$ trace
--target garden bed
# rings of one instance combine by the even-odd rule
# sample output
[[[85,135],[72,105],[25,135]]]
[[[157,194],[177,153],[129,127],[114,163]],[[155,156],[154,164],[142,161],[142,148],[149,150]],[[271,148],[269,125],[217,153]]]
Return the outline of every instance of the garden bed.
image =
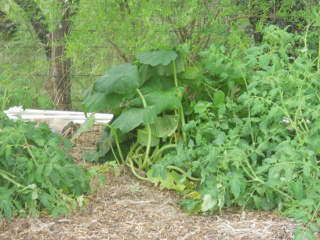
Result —
[[[152,184],[136,179],[127,168],[111,169],[106,173],[107,181],[106,186],[102,189],[98,189],[96,193],[86,197],[90,200],[83,211],[67,216],[62,215],[55,219],[50,216],[19,218],[13,218],[11,222],[0,221],[0,239],[4,240],[15,239],[31,240],[44,239],[48,240],[59,239],[182,239],[288,239],[292,239],[296,224],[290,219],[280,217],[271,212],[246,211],[242,213],[235,209],[230,209],[221,213],[208,216],[198,215],[188,215],[180,209],[177,201],[181,196],[172,191],[160,191]],[[80,136],[74,144],[73,154],[77,162],[92,167],[90,163],[84,163],[80,156],[84,149],[92,149],[99,137],[99,131],[93,131]]]

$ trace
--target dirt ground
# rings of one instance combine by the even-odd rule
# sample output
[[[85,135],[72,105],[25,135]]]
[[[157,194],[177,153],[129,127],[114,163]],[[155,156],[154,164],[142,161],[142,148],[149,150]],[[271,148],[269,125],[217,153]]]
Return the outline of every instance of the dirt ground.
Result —
[[[179,209],[178,199],[182,197],[171,191],[161,191],[151,184],[137,179],[126,169],[122,168],[119,175],[114,170],[105,173],[107,180],[106,186],[102,189],[98,189],[96,193],[86,197],[90,200],[84,210],[73,215],[61,216],[54,219],[49,216],[21,218],[15,218],[10,222],[0,221],[0,240],[38,240],[42,239],[51,240],[91,239],[96,240],[110,239],[114,240],[127,239],[177,240],[228,239],[292,239],[296,224],[290,219],[282,218],[270,212],[238,212],[234,210],[225,211],[222,215],[205,216],[201,215],[187,215],[183,210]],[[83,162],[80,157],[82,151],[92,150],[99,135],[99,129],[88,134],[84,134],[79,137],[74,145],[73,155],[79,164],[86,164],[89,168],[91,165]]]

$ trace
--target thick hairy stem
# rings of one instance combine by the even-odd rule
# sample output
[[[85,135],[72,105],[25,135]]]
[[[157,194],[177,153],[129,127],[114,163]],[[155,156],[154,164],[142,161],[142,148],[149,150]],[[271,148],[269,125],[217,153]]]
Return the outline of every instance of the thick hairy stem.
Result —
[[[179,115],[181,123],[181,128],[183,139],[186,143],[187,139],[187,137],[185,132],[182,131],[182,127],[183,128],[185,124],[185,120],[184,113],[182,105],[179,109]],[[175,87],[178,87],[178,82],[177,78],[176,65],[175,61],[173,61],[173,67],[174,81]]]
[[[121,149],[118,138],[116,131],[114,134],[115,140],[119,155],[122,161],[123,163],[124,161],[124,160]],[[113,128],[112,131],[114,131]]]
[[[145,168],[147,166],[148,160],[149,155],[151,147],[151,129],[149,124],[146,124],[146,126],[148,137],[147,143],[145,156],[142,166],[140,166],[138,167]],[[143,107],[146,108],[147,106],[146,100],[145,99],[140,90],[137,88],[136,90],[143,104]]]
[[[163,152],[168,149],[172,148],[176,148],[177,146],[177,144],[168,144],[170,145],[166,145],[160,148],[155,154],[153,158],[153,163],[155,163],[160,157]]]
[[[176,65],[175,61],[172,61],[173,67],[174,81],[175,87],[178,87],[177,75],[176,70]]]
[[[182,169],[176,166],[166,166],[167,169],[169,169],[177,171],[183,174],[186,174],[186,172]],[[193,181],[201,181],[201,178],[196,178],[191,176],[187,176],[187,178]]]
[[[129,161],[129,165],[134,175],[138,178],[142,180],[144,180],[148,181],[148,179],[141,176],[137,173],[133,164],[133,162],[131,158],[129,158],[128,161]]]

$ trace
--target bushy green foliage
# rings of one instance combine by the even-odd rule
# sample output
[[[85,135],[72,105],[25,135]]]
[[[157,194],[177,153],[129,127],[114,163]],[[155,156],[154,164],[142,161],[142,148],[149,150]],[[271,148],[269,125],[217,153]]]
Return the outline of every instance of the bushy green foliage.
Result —
[[[228,206],[235,205],[254,209],[269,210],[274,209],[286,216],[294,217],[299,222],[309,223],[309,227],[314,231],[318,231],[315,220],[319,222],[320,188],[316,185],[319,181],[319,116],[319,67],[316,59],[312,58],[313,52],[307,50],[307,46],[302,50],[294,48],[299,37],[272,26],[265,30],[265,36],[261,46],[253,47],[241,52],[226,53],[224,48],[212,45],[210,49],[202,53],[204,64],[208,70],[205,81],[211,80],[216,89],[212,94],[214,102],[202,101],[195,102],[188,111],[191,117],[184,130],[192,137],[188,142],[181,143],[177,150],[167,155],[159,165],[177,165],[189,171],[194,176],[201,179],[196,192],[192,190],[185,191],[191,197],[181,203],[189,211],[211,211],[220,210]],[[302,237],[304,232],[301,228],[296,235]],[[312,239],[310,230],[306,230],[305,234]],[[198,195],[202,195],[201,199],[192,199]]]
[[[186,193],[186,200],[180,204],[189,211],[211,212],[232,205],[269,210],[273,209],[304,222],[309,222],[311,229],[315,231],[317,226],[312,225],[318,213],[318,146],[318,84],[320,63],[319,52],[319,14],[316,1],[228,1],[193,1],[134,1],[101,1],[93,4],[89,1],[80,1],[72,33],[66,40],[68,56],[73,58],[74,65],[72,70],[78,77],[73,79],[73,95],[78,98],[78,92],[89,86],[88,72],[94,77],[117,63],[133,61],[114,68],[101,78],[86,92],[84,105],[89,112],[113,108],[116,117],[105,132],[93,155],[85,154],[88,161],[103,161],[115,158],[129,165],[137,177],[161,184],[162,188],[175,189]],[[5,42],[5,60],[15,52],[20,56],[29,56],[27,61],[22,58],[0,65],[20,76],[29,76],[33,74],[46,74],[49,63],[44,64],[43,60],[32,61],[36,52],[44,54],[38,41],[27,51],[16,46],[27,46],[29,41],[17,42]],[[5,88],[0,94],[3,109],[6,104],[32,103],[38,91],[19,81],[18,88]],[[48,19],[50,30],[54,29],[56,20],[60,19],[60,6],[46,1],[37,1]],[[16,38],[27,40],[32,38],[33,33],[30,25],[24,24]],[[23,15],[16,5],[9,11],[12,18],[24,22]],[[39,149],[30,143],[18,147],[19,155],[29,149]],[[254,45],[253,35],[261,32],[261,43]],[[164,48],[163,44],[175,46],[179,43],[188,43],[176,49]],[[157,49],[134,56],[134,52],[153,48]],[[136,172],[138,167],[148,173],[143,177]],[[27,190],[37,198],[32,184]],[[6,0],[4,6],[13,6],[12,0]],[[197,56],[197,52],[211,45],[210,49],[203,51]],[[273,26],[266,28],[271,22],[285,29]],[[12,143],[10,148],[4,146],[9,155]],[[302,33],[307,25],[309,32]],[[296,30],[303,35],[293,35]]]
[[[228,50],[222,45],[213,45],[207,50],[200,53],[202,67],[197,64],[193,67],[185,66],[179,73],[166,69],[166,74],[158,70],[164,67],[159,63],[166,60],[159,51],[145,53],[137,55],[137,62],[131,66],[137,66],[138,75],[131,73],[130,77],[137,76],[136,82],[141,94],[131,94],[133,90],[126,92],[126,102],[116,102],[121,111],[110,126],[110,130],[104,139],[108,147],[99,149],[94,157],[100,157],[115,146],[121,149],[127,144],[127,150],[124,155],[119,151],[122,161],[129,165],[138,177],[159,184],[161,188],[175,189],[186,195],[180,206],[189,211],[211,213],[232,206],[252,209],[273,210],[307,224],[307,228],[297,228],[296,238],[300,239],[306,236],[311,239],[318,228],[320,199],[319,176],[319,103],[319,62],[314,57],[316,52],[309,50],[304,37],[293,34],[274,26],[264,29],[264,38],[261,45],[242,50]],[[172,91],[178,87],[187,87],[184,97],[176,99],[166,95],[167,91]],[[159,135],[160,124],[159,117],[162,123],[166,115],[169,119],[164,127],[171,135]],[[156,89],[156,83],[162,86],[168,80],[176,84],[165,91]],[[101,100],[95,93],[84,103],[90,111],[90,104]],[[137,175],[136,167],[146,171],[147,177]],[[110,80],[106,78],[98,80],[95,84],[99,85]],[[174,70],[177,59],[171,58],[171,64]],[[151,62],[156,68],[146,70],[146,65],[151,68]],[[117,135],[122,137],[121,144],[117,141]],[[296,49],[297,44],[302,45],[302,49]],[[197,75],[190,73],[201,70]],[[100,107],[106,107],[100,102]]]
[[[8,71],[4,71],[0,76],[0,111],[3,111],[11,107],[16,106],[22,106],[25,108],[36,108],[40,107],[43,109],[47,109],[53,106],[52,102],[49,99],[45,94],[41,94],[34,85],[29,81],[23,78],[14,79],[14,76],[10,75]]]
[[[31,122],[27,123],[20,121],[14,122],[2,116],[0,120],[0,218],[3,213],[8,220],[14,216],[24,216],[28,215],[37,216],[41,213],[45,212],[53,215],[54,217],[61,213],[66,214],[83,206],[84,194],[90,193],[91,190],[89,184],[91,178],[95,175],[94,171],[88,169],[75,164],[71,155],[66,155],[66,149],[71,150],[70,142],[65,138],[62,142],[63,146],[61,146],[61,137],[51,132],[48,126],[42,123],[37,127]]]
[[[183,107],[181,103],[184,96],[184,88],[180,86],[177,81],[177,74],[185,70],[185,61],[182,51],[175,51],[171,49],[159,49],[137,54],[135,62],[120,65],[113,68],[95,82],[91,89],[88,90],[87,98],[84,102],[85,111],[95,111],[102,110],[108,107],[114,108],[117,118],[110,124],[106,125],[108,129],[101,141],[102,146],[99,145],[96,152],[91,155],[86,154],[85,157],[87,161],[99,161],[108,153],[113,153],[117,160],[129,165],[137,177],[144,179],[135,172],[136,166],[148,172],[151,165],[149,158],[155,155],[157,149],[161,146],[166,146],[177,142],[178,137],[174,135],[177,129],[184,125]],[[128,148],[132,143],[133,145],[130,149]],[[103,143],[108,143],[104,147]]]

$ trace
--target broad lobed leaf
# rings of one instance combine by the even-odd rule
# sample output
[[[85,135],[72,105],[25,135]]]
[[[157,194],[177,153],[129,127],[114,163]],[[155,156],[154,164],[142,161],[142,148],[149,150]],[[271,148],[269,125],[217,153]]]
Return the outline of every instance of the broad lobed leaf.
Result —
[[[93,89],[95,92],[107,94],[113,93],[120,94],[125,94],[129,93],[133,91],[137,88],[143,83],[140,78],[139,71],[137,66],[130,63],[119,65],[115,67],[110,70],[96,81],[93,86]]]
[[[136,57],[140,63],[147,64],[152,66],[156,66],[161,65],[165,66],[169,64],[176,59],[178,55],[175,51],[171,50],[169,50],[159,49],[161,50],[157,50],[149,51],[137,54]]]

